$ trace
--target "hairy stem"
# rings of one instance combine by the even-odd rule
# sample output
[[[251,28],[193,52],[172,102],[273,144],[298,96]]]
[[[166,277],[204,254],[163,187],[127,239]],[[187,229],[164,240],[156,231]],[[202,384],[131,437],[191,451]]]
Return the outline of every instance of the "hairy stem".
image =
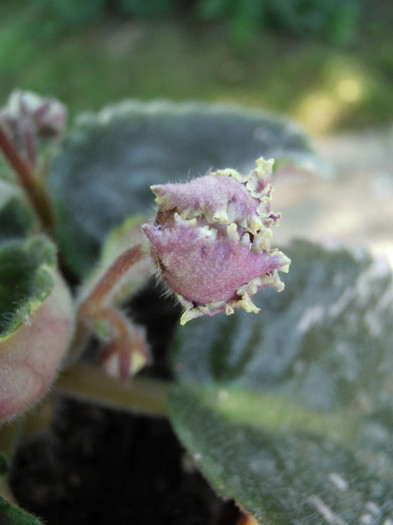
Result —
[[[65,394],[78,399],[83,399],[104,406],[135,413],[167,417],[168,412],[167,401],[167,393],[171,384],[161,381],[136,377],[127,385],[120,384],[117,380],[109,377],[101,370],[87,365],[79,364],[61,374],[56,383],[56,387]]]
[[[47,194],[39,179],[34,177],[32,171],[20,155],[13,143],[0,125],[0,148],[9,163],[14,170],[22,187],[25,191],[40,221],[43,228],[47,233],[51,233],[53,229],[53,215],[51,205]]]
[[[81,309],[84,311],[93,311],[96,307],[100,308],[105,301],[110,295],[122,278],[130,268],[140,260],[144,254],[141,245],[138,244],[128,249],[119,256],[109,268],[100,280],[86,299],[82,302]]]
[[[119,256],[107,270],[98,282],[88,294],[81,302],[77,314],[77,326],[74,340],[68,361],[70,363],[75,362],[76,357],[78,357],[83,349],[92,331],[94,332],[94,326],[97,321],[105,321],[112,327],[113,331],[112,338],[117,339],[118,347],[127,346],[121,343],[127,343],[129,334],[126,321],[122,313],[110,304],[110,298],[119,283],[128,270],[142,258],[144,254],[142,246],[138,244],[128,249]]]

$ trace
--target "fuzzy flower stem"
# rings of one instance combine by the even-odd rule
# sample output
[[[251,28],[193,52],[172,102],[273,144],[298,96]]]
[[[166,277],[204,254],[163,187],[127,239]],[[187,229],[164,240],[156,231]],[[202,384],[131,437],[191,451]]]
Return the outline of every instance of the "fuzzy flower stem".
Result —
[[[116,317],[115,325],[122,325],[120,332],[124,333],[123,327],[124,323],[118,319],[120,316],[113,312],[114,309],[106,305],[111,294],[125,273],[135,264],[140,260],[143,255],[142,249],[140,245],[135,245],[124,252],[118,257],[101,278],[88,296],[84,298],[79,307],[77,316],[78,322],[73,346],[69,356],[69,362],[73,363],[80,354],[87,341],[94,319],[98,317],[103,317],[110,321],[110,317]]]
[[[22,187],[25,191],[39,219],[44,230],[49,234],[53,231],[53,215],[51,205],[47,194],[39,180],[34,177],[29,167],[21,157],[11,140],[0,125],[0,148],[10,165],[14,170]]]
[[[148,362],[150,358],[147,345],[141,330],[135,327],[117,307],[111,304],[111,300],[118,284],[133,265],[139,262],[144,255],[141,244],[137,244],[124,252],[116,259],[86,298],[81,302],[78,313],[78,323],[76,341],[85,342],[90,330],[94,331],[98,325],[104,323],[111,331],[110,339],[104,348],[101,362],[105,363],[115,353],[118,357],[118,369],[119,377],[124,383],[128,382],[133,365],[132,359],[137,353],[141,356],[144,362]]]
[[[114,262],[107,271],[87,298],[82,303],[81,307],[84,311],[94,309],[95,305],[101,305],[110,294],[123,276],[129,269],[141,259],[144,254],[141,245],[136,245],[123,252]]]

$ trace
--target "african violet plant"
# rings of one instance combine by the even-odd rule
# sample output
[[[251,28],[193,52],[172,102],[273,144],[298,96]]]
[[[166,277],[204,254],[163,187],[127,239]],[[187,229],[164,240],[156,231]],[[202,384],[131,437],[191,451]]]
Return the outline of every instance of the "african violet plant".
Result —
[[[270,115],[217,106],[128,102],[83,117],[66,133],[66,109],[59,101],[16,91],[0,112],[0,145],[4,156],[0,165],[0,453],[0,472],[4,477],[11,467],[10,436],[20,435],[26,412],[31,420],[40,409],[39,401],[52,391],[83,397],[126,410],[169,417],[181,442],[219,495],[230,498],[262,524],[393,524],[393,431],[392,281],[389,269],[367,256],[341,248],[329,249],[303,241],[294,241],[284,252],[272,247],[272,230],[281,217],[271,209],[273,167],[279,173],[282,165],[318,165],[306,137],[294,124]],[[181,304],[183,311],[174,337],[168,365],[174,378],[170,384],[143,374],[152,361],[151,333],[129,317],[121,306],[149,285],[154,272]],[[39,520],[0,497],[0,522],[38,524]],[[150,217],[152,206],[150,186],[156,198],[155,218]],[[280,273],[289,271],[290,258],[293,262],[285,281],[285,293]]]

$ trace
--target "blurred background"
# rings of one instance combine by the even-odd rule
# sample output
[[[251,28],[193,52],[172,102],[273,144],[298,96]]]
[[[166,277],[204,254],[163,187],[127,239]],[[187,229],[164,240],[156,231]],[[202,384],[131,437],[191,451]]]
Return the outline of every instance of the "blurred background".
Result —
[[[66,103],[73,114],[83,109],[97,109],[107,103],[130,97],[146,100],[155,99],[222,101],[240,103],[251,107],[266,108],[291,115],[316,136],[334,130],[379,125],[390,121],[393,110],[393,3],[389,0],[86,0],[0,0],[0,99],[3,104],[11,89],[19,88],[57,97]]]
[[[106,104],[132,97],[143,100],[162,99],[234,103],[288,115],[300,123],[314,138],[318,151],[332,166],[332,173],[339,177],[334,182],[304,177],[279,178],[288,189],[277,191],[276,205],[285,215],[280,231],[281,241],[301,235],[317,239],[334,239],[371,248],[374,252],[387,254],[393,264],[393,58],[393,2],[388,0],[0,0],[0,104],[4,104],[11,90],[19,88],[57,97],[68,105],[72,117],[83,109],[97,110]]]

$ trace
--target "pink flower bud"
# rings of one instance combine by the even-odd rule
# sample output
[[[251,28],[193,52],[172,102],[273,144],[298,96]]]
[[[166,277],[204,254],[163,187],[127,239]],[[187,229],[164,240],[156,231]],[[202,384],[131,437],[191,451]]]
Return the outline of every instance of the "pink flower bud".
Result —
[[[11,128],[22,120],[29,121],[35,128],[38,133],[57,135],[65,130],[67,115],[67,109],[61,102],[54,98],[44,98],[32,92],[18,90],[11,93],[6,106],[2,109],[2,116],[5,121]]]
[[[10,96],[5,106],[0,109],[0,124],[24,158],[33,166],[36,164],[37,156],[37,140],[41,137],[48,137],[57,140],[65,129],[67,117],[67,111],[65,106],[60,102],[53,98],[43,98],[31,92],[14,91]]]
[[[290,261],[280,250],[270,248],[272,233],[271,227],[279,221],[279,214],[271,213],[270,206],[272,188],[271,184],[273,160],[266,161],[261,157],[257,162],[257,166],[246,177],[231,169],[220,170],[186,183],[160,185],[151,187],[159,207],[154,225],[144,224],[143,229],[152,244],[151,253],[161,276],[186,309],[181,319],[181,324],[201,315],[214,315],[223,311],[227,314],[233,313],[234,308],[241,307],[248,312],[259,312],[250,297],[263,287],[272,286],[279,292],[284,288],[277,271],[288,272]]]

